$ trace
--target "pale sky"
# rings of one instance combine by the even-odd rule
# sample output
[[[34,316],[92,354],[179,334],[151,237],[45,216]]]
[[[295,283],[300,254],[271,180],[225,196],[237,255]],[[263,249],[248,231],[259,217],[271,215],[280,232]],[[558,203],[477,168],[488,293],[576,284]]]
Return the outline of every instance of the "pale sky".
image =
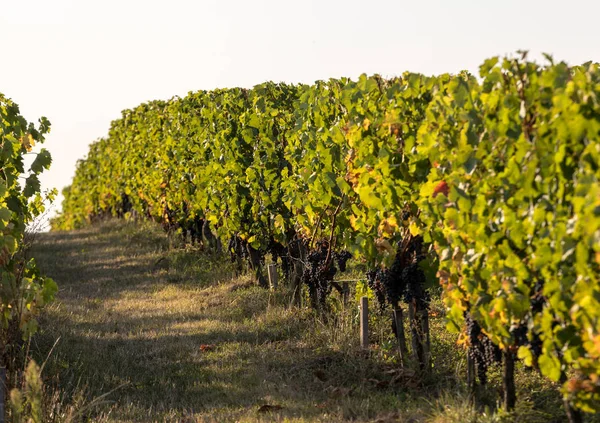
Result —
[[[53,168],[42,177],[43,186],[61,188],[69,184],[74,173],[76,160],[85,156],[90,142],[107,134],[111,120],[118,118],[122,110],[152,99],[166,99],[195,90],[238,86],[249,87],[267,80],[310,83],[318,79],[376,73],[391,77],[407,70],[429,74],[467,70],[475,72],[485,58],[527,49],[535,59],[544,51],[571,64],[600,60],[600,0],[503,0],[347,1],[225,0],[220,1],[192,0],[0,0],[0,91],[17,102],[26,118],[31,121],[43,115],[50,119],[53,128],[45,145],[53,155]]]

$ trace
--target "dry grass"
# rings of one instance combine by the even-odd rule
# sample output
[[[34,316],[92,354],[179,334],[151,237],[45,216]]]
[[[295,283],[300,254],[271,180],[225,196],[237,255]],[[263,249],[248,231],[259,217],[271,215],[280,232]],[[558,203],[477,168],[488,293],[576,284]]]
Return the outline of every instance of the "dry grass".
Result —
[[[42,270],[57,280],[60,287],[59,300],[47,310],[42,322],[43,332],[34,339],[33,348],[41,360],[59,339],[43,372],[58,404],[89,404],[93,399],[113,390],[104,400],[84,413],[88,421],[121,422],[330,422],[345,421],[368,422],[426,422],[563,421],[555,390],[532,373],[519,372],[523,393],[520,408],[529,418],[521,421],[518,413],[506,417],[473,408],[464,393],[464,358],[454,345],[454,336],[445,332],[442,318],[432,318],[434,375],[424,380],[410,372],[399,373],[387,316],[372,315],[374,349],[368,355],[360,351],[357,338],[358,317],[355,303],[345,309],[334,299],[337,311],[325,321],[304,308],[289,308],[289,294],[284,290],[272,294],[251,285],[246,277],[234,278],[226,259],[192,248],[178,248],[154,226],[111,222],[79,231],[51,233],[40,236],[33,252]],[[497,393],[493,385],[481,394],[480,402],[493,408]]]

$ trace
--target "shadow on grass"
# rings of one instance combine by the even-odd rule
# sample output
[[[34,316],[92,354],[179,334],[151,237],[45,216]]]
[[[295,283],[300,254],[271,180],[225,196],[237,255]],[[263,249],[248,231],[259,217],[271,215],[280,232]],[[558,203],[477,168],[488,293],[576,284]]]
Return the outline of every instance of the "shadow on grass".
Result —
[[[423,380],[419,377],[399,377],[393,359],[394,351],[372,351],[370,355],[359,351],[355,321],[341,329],[348,332],[332,343],[327,331],[336,330],[320,322],[309,310],[285,308],[285,293],[272,293],[247,285],[244,280],[232,281],[230,268],[223,256],[219,259],[197,250],[171,250],[165,236],[154,228],[139,229],[130,225],[115,222],[78,231],[41,234],[32,252],[42,271],[56,280],[60,288],[57,302],[48,308],[41,321],[42,332],[33,339],[35,353],[41,362],[60,338],[43,371],[53,385],[71,396],[83,385],[89,397],[94,398],[121,386],[109,399],[115,402],[111,412],[116,421],[162,421],[191,413],[221,421],[231,421],[253,415],[262,404],[277,404],[284,407],[276,416],[298,417],[328,421],[352,420],[369,421],[384,414],[405,410],[413,421],[422,421],[427,402],[449,393],[460,397],[464,391],[460,354],[455,347],[453,337],[433,336],[434,376]],[[444,333],[440,319],[432,319],[436,332]],[[107,412],[107,407],[98,409],[97,413]]]
[[[48,309],[41,324],[44,329],[34,340],[34,346],[40,358],[49,352],[57,338],[61,338],[46,365],[45,373],[63,390],[75,389],[84,384],[90,397],[96,397],[124,384],[112,397],[119,407],[135,406],[140,409],[152,409],[159,415],[171,412],[203,412],[222,409],[241,410],[272,402],[285,405],[285,413],[292,415],[321,415],[325,411],[315,405],[338,408],[331,400],[339,401],[357,394],[366,395],[376,377],[385,378],[383,366],[352,351],[334,351],[327,347],[315,348],[314,340],[309,339],[313,316],[304,311],[290,311],[278,305],[270,305],[269,294],[256,287],[234,290],[231,285],[215,287],[215,280],[226,280],[230,272],[227,266],[215,265],[214,258],[200,252],[190,252],[192,259],[185,259],[186,253],[169,251],[161,234],[141,234],[119,223],[112,231],[103,227],[65,233],[61,232],[40,235],[32,252],[42,270],[57,281],[60,287],[57,303]],[[181,268],[171,269],[158,266],[162,258],[175,267],[180,264],[193,266],[194,278],[183,284],[169,284],[169,271],[180,272]]]

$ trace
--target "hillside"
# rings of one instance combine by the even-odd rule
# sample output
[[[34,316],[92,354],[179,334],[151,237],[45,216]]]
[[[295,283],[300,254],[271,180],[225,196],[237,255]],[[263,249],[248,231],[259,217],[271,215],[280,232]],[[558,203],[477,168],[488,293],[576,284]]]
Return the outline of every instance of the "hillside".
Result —
[[[310,309],[289,307],[290,296],[284,288],[273,293],[252,285],[248,276],[234,277],[227,258],[180,245],[155,226],[111,221],[76,231],[39,234],[32,252],[43,272],[56,279],[60,288],[58,299],[41,319],[41,333],[34,338],[32,348],[39,361],[50,355],[43,372],[57,415],[73,408],[93,422],[229,422],[281,421],[300,422],[484,422],[499,421],[500,417],[470,406],[464,385],[465,361],[463,353],[455,346],[455,336],[445,333],[440,302],[434,302],[431,314],[434,375],[424,380],[413,372],[398,370],[395,341],[390,336],[389,317],[375,312],[372,317],[372,347],[369,355],[359,349],[357,308],[354,298],[346,309],[333,298],[334,312],[326,319],[317,317]],[[517,411],[501,421],[556,422],[564,421],[557,390],[532,371],[517,371],[519,391]],[[499,369],[492,371],[490,386],[478,392],[480,404],[495,405],[499,383]]]

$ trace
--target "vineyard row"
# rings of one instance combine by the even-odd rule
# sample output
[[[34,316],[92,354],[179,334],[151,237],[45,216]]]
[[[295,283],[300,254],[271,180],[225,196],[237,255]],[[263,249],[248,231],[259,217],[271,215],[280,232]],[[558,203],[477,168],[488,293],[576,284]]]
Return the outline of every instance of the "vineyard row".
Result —
[[[570,415],[600,410],[600,66],[590,63],[574,67],[552,61],[540,66],[524,56],[488,59],[480,66],[480,79],[467,73],[429,77],[409,72],[390,80],[377,76],[319,81],[312,85],[261,84],[251,89],[223,89],[190,93],[184,98],[149,102],[127,111],[111,125],[109,136],[92,144],[87,159],[79,161],[73,184],[65,189],[62,214],[52,222],[55,229],[72,229],[105,215],[142,215],[212,243],[229,239],[228,251],[249,261],[262,285],[261,255],[268,251],[281,263],[293,287],[308,284],[313,307],[324,308],[326,296],[336,287],[332,277],[351,255],[371,268],[367,277],[381,299],[396,308],[400,299],[414,303],[417,311],[427,308],[427,286],[433,283],[443,286],[449,328],[461,332],[460,342],[467,346],[484,384],[486,366],[501,355],[509,366],[516,358],[540,370],[543,375],[560,383]],[[209,225],[220,237],[212,237]]]

